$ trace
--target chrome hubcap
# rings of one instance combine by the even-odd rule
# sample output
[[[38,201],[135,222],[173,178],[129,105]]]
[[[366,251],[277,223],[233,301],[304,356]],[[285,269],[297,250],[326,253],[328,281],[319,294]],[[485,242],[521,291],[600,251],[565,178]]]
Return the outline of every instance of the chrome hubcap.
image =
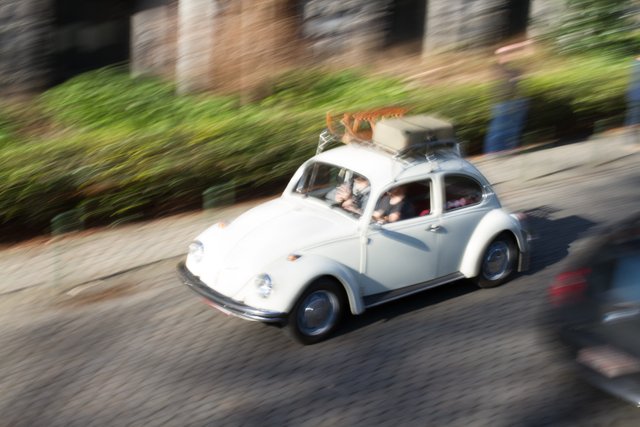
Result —
[[[499,279],[509,272],[510,260],[510,253],[508,244],[503,241],[494,241],[489,247],[484,258],[482,271],[486,279],[491,280],[497,280]]]
[[[302,303],[298,312],[298,323],[302,332],[306,335],[318,335],[324,333],[330,329],[336,321],[339,303],[337,297],[332,293],[323,290],[319,290],[308,295]]]

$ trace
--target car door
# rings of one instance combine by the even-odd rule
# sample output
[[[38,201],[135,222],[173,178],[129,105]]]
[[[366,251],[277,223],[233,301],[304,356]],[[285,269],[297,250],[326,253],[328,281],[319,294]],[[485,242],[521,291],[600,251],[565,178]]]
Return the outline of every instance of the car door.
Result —
[[[468,243],[479,222],[491,208],[486,202],[482,184],[472,176],[465,174],[456,173],[440,175],[438,182],[442,197],[441,217],[439,223],[438,235],[439,259],[437,275],[444,276],[459,271],[461,261]]]
[[[415,182],[408,184],[407,200],[412,204],[413,218],[403,218],[395,222],[382,225],[372,224],[367,230],[365,242],[363,246],[364,256],[363,281],[364,295],[372,295],[400,289],[409,286],[429,281],[437,277],[438,252],[437,247],[437,220],[431,212],[432,181],[428,179]]]
[[[631,245],[623,248],[612,246],[601,248],[601,253],[587,264],[589,268],[582,270],[587,272],[585,297],[576,304],[563,308],[563,314],[568,321],[571,341],[579,346],[576,358],[579,363],[587,366],[605,376],[611,378],[640,374],[640,343],[638,339],[640,328],[640,246],[636,240],[634,249]]]

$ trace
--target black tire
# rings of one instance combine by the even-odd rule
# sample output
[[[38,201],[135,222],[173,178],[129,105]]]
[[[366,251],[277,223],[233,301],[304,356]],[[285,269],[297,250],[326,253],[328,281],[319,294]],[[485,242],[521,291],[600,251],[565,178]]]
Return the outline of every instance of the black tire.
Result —
[[[346,300],[344,292],[341,286],[331,279],[320,279],[310,285],[300,297],[289,314],[288,325],[289,332],[295,340],[305,345],[317,343],[327,338],[336,328],[342,319],[346,305]]]
[[[517,246],[514,240],[510,235],[503,233],[493,240],[485,250],[480,261],[480,270],[478,275],[475,279],[476,284],[482,288],[490,288],[498,286],[507,281],[515,271],[518,254]]]

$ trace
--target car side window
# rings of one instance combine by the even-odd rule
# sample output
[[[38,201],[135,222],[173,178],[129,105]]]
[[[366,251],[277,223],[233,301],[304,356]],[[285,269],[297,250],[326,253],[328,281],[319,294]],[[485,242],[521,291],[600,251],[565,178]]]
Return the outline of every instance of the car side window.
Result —
[[[408,200],[410,200],[414,209],[416,216],[425,216],[431,214],[432,209],[431,200],[431,192],[432,184],[430,179],[423,180],[414,182],[407,185],[407,194]]]
[[[420,181],[399,185],[391,188],[382,195],[377,202],[373,216],[373,220],[384,223],[389,222],[394,222],[430,214],[431,210],[431,180]]]
[[[450,211],[458,209],[481,202],[483,194],[482,187],[477,181],[470,177],[462,175],[449,175],[445,177],[445,211]]]

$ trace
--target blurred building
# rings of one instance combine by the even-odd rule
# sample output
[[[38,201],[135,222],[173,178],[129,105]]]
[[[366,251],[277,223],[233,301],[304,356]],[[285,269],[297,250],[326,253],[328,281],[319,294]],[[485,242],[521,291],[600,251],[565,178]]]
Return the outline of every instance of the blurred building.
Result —
[[[0,94],[39,90],[85,71],[111,64],[126,63],[133,74],[154,74],[177,80],[181,91],[192,91],[222,87],[245,87],[283,66],[295,66],[307,61],[318,63],[336,58],[355,64],[366,63],[371,54],[381,55],[387,50],[401,45],[408,54],[426,57],[436,51],[492,46],[525,34],[537,25],[548,25],[549,19],[558,16],[557,5],[564,0],[1,0],[0,5]]]

